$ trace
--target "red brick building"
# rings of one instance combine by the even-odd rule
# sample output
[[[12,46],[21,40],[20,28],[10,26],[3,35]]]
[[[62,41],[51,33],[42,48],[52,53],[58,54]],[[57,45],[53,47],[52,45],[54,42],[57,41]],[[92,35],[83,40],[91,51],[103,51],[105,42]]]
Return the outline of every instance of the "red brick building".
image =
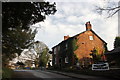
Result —
[[[92,30],[92,27],[89,21],[88,23],[87,21],[86,26],[86,31],[83,32],[72,37],[66,36],[64,36],[64,41],[61,42],[57,45],[52,48],[53,50],[53,66],[60,67],[64,67],[62,68],[66,67],[73,66],[77,65],[78,62],[80,66],[87,66],[92,64],[93,60],[92,61],[92,56],[89,54],[93,53],[91,51],[95,49],[99,52],[97,53],[102,55],[104,52],[106,48],[107,43],[102,39]],[[101,57],[102,59],[102,56]]]

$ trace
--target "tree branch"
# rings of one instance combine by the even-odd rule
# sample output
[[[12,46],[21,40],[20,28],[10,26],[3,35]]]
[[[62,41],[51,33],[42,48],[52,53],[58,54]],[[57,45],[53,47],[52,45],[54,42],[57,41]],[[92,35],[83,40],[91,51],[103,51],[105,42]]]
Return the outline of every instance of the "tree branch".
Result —
[[[118,7],[109,7],[103,8],[99,7],[96,9],[99,14],[102,14],[103,12],[104,11],[108,13],[108,17],[107,18],[111,17],[117,13],[120,9],[120,6],[116,6]]]

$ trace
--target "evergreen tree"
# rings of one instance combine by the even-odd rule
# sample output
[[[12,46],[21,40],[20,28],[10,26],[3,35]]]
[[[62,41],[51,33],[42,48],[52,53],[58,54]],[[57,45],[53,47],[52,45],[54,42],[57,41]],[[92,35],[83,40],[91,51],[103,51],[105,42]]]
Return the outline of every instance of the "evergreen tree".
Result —
[[[114,48],[120,47],[120,37],[116,37],[114,43]]]
[[[2,56],[4,64],[5,64],[4,60],[8,62],[14,55],[14,53],[16,53],[20,54],[23,49],[27,48],[27,45],[31,43],[34,39],[36,33],[36,29],[35,31],[33,31],[30,29],[30,25],[34,24],[38,22],[44,21],[46,19],[46,15],[54,14],[56,12],[56,8],[55,3],[53,4],[48,3],[50,2],[2,2]]]

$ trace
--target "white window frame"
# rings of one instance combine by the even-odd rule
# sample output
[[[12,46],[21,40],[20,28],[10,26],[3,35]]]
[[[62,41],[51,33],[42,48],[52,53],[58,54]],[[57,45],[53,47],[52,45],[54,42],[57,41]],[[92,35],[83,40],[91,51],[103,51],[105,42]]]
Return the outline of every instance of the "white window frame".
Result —
[[[90,40],[94,40],[93,36],[89,36],[89,38]]]
[[[54,49],[54,54],[56,54],[56,50],[57,51],[55,47]]]
[[[68,57],[65,57],[65,63],[68,63]]]

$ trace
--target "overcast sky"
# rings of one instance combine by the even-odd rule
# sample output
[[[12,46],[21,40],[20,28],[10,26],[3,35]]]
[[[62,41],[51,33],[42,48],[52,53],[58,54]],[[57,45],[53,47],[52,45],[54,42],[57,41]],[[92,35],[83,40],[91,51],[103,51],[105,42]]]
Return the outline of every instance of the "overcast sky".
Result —
[[[101,0],[97,1],[93,0],[87,0],[83,2],[83,0],[78,0],[70,1],[66,0],[62,2],[59,0],[56,1],[52,0],[46,0],[52,2],[56,2],[57,13],[56,11],[55,15],[47,16],[46,20],[35,25],[35,26],[42,27],[38,29],[38,32],[35,38],[36,42],[38,40],[44,42],[50,49],[59,43],[63,40],[65,35],[73,36],[84,31],[85,31],[85,23],[89,21],[90,21],[92,25],[92,29],[105,41],[109,44],[107,44],[109,50],[113,49],[113,43],[115,38],[118,34],[117,30],[118,28],[118,16],[117,14],[110,18],[107,18],[107,16],[105,12],[103,15],[99,15],[96,10],[96,6],[107,6],[108,4],[105,0]]]

